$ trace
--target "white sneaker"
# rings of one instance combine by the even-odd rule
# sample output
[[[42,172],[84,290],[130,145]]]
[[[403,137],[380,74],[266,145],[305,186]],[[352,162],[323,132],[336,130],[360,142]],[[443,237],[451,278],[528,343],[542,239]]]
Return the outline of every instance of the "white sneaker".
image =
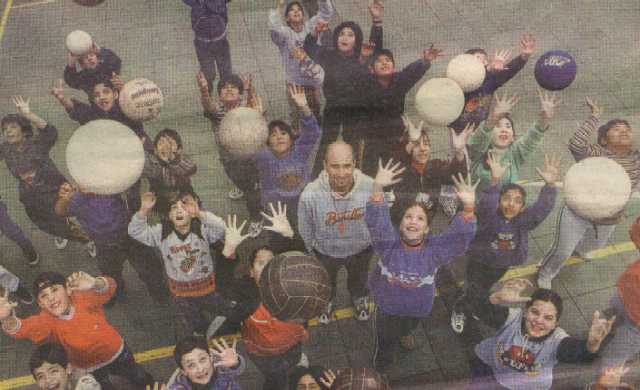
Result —
[[[466,320],[466,316],[464,313],[460,312],[452,311],[450,322],[451,327],[453,331],[457,334],[461,334],[463,333]]]
[[[233,200],[237,200],[242,198],[243,196],[244,198],[244,192],[238,188],[236,187],[233,188],[233,189],[228,192],[228,197]]]
[[[542,288],[551,290],[552,288],[552,278],[544,277],[543,277],[539,274],[538,273],[537,284],[538,288]]]
[[[68,243],[68,239],[66,239],[59,237],[55,237],[54,240],[54,244],[57,250],[61,250],[65,249]]]
[[[262,220],[257,222],[252,222],[250,223],[248,231],[249,237],[254,238],[258,237],[263,230],[263,224]]]
[[[297,366],[299,366],[307,368],[309,367],[309,361],[307,356],[303,351],[301,354],[301,357],[298,363],[297,362]]]
[[[97,254],[97,250],[95,244],[95,242],[91,241],[86,244],[86,249],[90,257],[95,258]]]
[[[322,324],[326,325],[329,324],[332,316],[333,303],[331,301],[327,306],[327,307],[326,311],[319,316],[318,321]]]
[[[356,319],[360,321],[367,321],[370,316],[370,312],[369,301],[368,296],[364,296],[356,299],[354,303],[355,303]]]

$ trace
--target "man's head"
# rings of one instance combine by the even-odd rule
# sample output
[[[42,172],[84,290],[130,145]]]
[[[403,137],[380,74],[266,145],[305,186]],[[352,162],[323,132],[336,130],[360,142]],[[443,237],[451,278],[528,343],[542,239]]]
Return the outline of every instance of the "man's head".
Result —
[[[262,272],[266,266],[275,256],[274,252],[269,246],[263,246],[253,251],[250,257],[250,276],[254,279],[256,283],[260,283],[259,282]]]
[[[334,45],[340,53],[347,55],[352,55],[359,56],[361,50],[363,39],[363,34],[359,25],[352,21],[348,21],[342,23],[335,28],[333,34],[333,39]]]
[[[55,317],[60,317],[68,314],[71,307],[71,290],[67,288],[65,278],[62,274],[55,272],[44,272],[39,274],[33,283],[33,294],[40,308],[48,312]]]
[[[370,66],[370,72],[376,76],[376,78],[387,78],[392,77],[395,71],[395,61],[392,52],[388,49],[380,49],[375,55],[373,61]]]
[[[117,89],[109,79],[99,78],[93,86],[91,90],[90,100],[99,108],[103,111],[107,112],[111,110],[116,103],[118,99],[119,93]]]
[[[628,122],[622,119],[613,119],[602,125],[598,130],[598,136],[597,140],[599,144],[612,151],[623,150],[631,150],[633,143],[632,130]]]
[[[402,240],[409,245],[418,245],[423,242],[424,238],[429,231],[428,216],[428,210],[425,204],[420,202],[416,202],[409,205],[405,210],[399,226],[399,230]]]
[[[345,193],[349,192],[354,184],[354,175],[355,163],[352,146],[342,141],[337,141],[328,145],[324,161],[324,168],[328,176],[332,191],[339,193]]]
[[[301,24],[304,20],[304,9],[299,1],[293,1],[286,5],[284,16],[286,23],[290,26],[293,24]]]
[[[189,380],[195,384],[204,385],[208,384],[215,372],[213,363],[213,359],[206,341],[203,337],[190,336],[183,339],[178,342],[174,350],[174,358],[179,368]]]
[[[53,390],[70,390],[70,380],[71,370],[66,352],[59,344],[46,343],[38,346],[33,350],[29,363],[30,371],[34,378],[37,385],[40,389]]]
[[[293,144],[294,136],[291,126],[282,120],[275,120],[270,122],[268,126],[269,134],[267,141],[267,145],[277,157],[283,156],[289,152]]]
[[[484,49],[480,48],[473,48],[466,51],[465,54],[470,54],[474,56],[485,68],[489,65],[488,56],[487,52]]]
[[[28,138],[33,137],[33,129],[31,123],[25,118],[16,114],[9,114],[2,118],[0,125],[4,137],[7,143],[14,145],[20,144]]]
[[[217,85],[218,100],[224,104],[231,104],[231,105],[239,103],[242,95],[244,91],[244,85],[242,80],[237,74],[233,74],[220,80]]]
[[[526,203],[526,193],[523,187],[515,183],[511,183],[506,185],[501,189],[499,201],[499,207],[503,216],[509,220],[513,219],[521,213]]]

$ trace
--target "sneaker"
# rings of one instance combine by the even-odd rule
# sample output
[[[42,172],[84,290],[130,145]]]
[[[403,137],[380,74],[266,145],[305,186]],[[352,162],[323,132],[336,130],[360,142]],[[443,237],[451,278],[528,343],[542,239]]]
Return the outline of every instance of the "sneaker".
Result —
[[[254,238],[258,237],[263,230],[263,224],[262,220],[257,222],[252,222],[250,223],[248,231],[249,237]]]
[[[297,366],[308,368],[309,366],[309,361],[307,355],[303,352],[302,351],[301,356],[299,362],[298,361]]]
[[[360,321],[366,321],[369,319],[370,315],[369,299],[367,295],[356,299],[355,302],[356,319]]]
[[[31,260],[27,260],[28,264],[28,265],[33,267],[38,265],[40,261],[39,254],[36,253],[36,254],[35,258]]]
[[[94,241],[89,241],[86,245],[86,249],[91,258],[95,258],[97,254],[97,251],[96,246]]]
[[[318,319],[319,323],[326,325],[329,324],[332,316],[333,307],[333,303],[331,301],[327,306],[327,308],[325,312],[320,315]]]
[[[406,336],[402,336],[400,339],[400,344],[402,348],[408,351],[411,351],[415,349],[415,339],[412,335],[408,335]]]
[[[552,286],[551,287],[552,282],[552,278],[544,277],[539,274],[538,273],[537,284],[538,288],[542,288],[551,290]]]
[[[233,200],[238,200],[244,197],[244,192],[238,188],[236,187],[233,188],[233,189],[228,192],[228,197]]]
[[[28,305],[32,304],[34,302],[34,298],[31,292],[20,282],[17,289],[14,294],[23,304]]]
[[[54,239],[54,243],[57,250],[61,250],[65,249],[68,243],[68,239],[61,238],[59,237],[55,237]]]
[[[452,330],[457,334],[461,334],[463,333],[466,320],[466,316],[464,313],[460,312],[452,311],[450,323]]]

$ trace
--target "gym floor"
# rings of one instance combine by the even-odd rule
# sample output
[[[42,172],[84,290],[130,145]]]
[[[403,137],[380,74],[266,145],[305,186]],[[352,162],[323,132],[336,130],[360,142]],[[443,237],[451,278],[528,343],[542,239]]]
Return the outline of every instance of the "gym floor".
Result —
[[[228,200],[226,194],[232,186],[222,171],[208,121],[202,117],[195,77],[198,68],[192,42],[189,8],[178,0],[109,0],[94,8],[81,7],[69,0],[2,0],[0,34],[0,114],[15,112],[9,97],[16,94],[31,98],[31,109],[59,128],[60,135],[51,155],[65,174],[65,145],[76,127],[49,93],[55,81],[61,78],[66,61],[64,38],[75,28],[89,32],[100,45],[114,50],[123,60],[122,79],[143,77],[156,81],[163,91],[166,103],[159,118],[145,124],[150,136],[165,127],[178,128],[185,141],[185,149],[199,165],[194,184],[207,209],[223,216],[232,213],[247,216],[242,202]],[[385,0],[384,30],[386,46],[394,51],[398,69],[415,60],[430,43],[445,49],[445,58],[434,64],[424,79],[443,76],[448,59],[470,47],[511,48],[517,53],[519,36],[526,31],[536,35],[539,54],[552,49],[568,50],[578,62],[578,75],[571,87],[561,92],[562,103],[543,144],[544,151],[560,154],[564,173],[572,163],[565,144],[579,122],[589,114],[583,98],[591,96],[605,108],[604,119],[620,117],[628,120],[634,128],[640,125],[639,110],[640,49],[638,45],[640,5],[636,0],[547,0],[529,1]],[[559,323],[572,335],[585,336],[594,310],[606,308],[618,274],[638,257],[626,231],[640,209],[640,201],[634,197],[626,211],[627,219],[619,225],[608,246],[591,254],[593,260],[572,259],[552,285],[564,299],[565,313]],[[233,0],[229,5],[229,36],[235,73],[252,72],[257,90],[265,100],[269,119],[288,118],[282,65],[276,48],[269,39],[267,14],[274,1]],[[401,355],[388,373],[398,388],[440,389],[461,387],[468,372],[466,350],[450,329],[448,313],[439,299],[430,318],[415,332],[419,348]],[[107,310],[107,315],[153,375],[159,379],[167,379],[175,367],[171,355],[173,342],[172,307],[153,304],[131,267],[126,269],[131,303]],[[81,245],[73,242],[63,251],[55,250],[53,238],[40,231],[29,221],[17,199],[17,185],[4,166],[0,164],[0,194],[14,217],[31,238],[43,259],[37,269],[30,269],[23,260],[19,248],[6,239],[0,239],[1,263],[30,284],[38,271],[55,269],[66,274],[79,269],[95,274],[97,267]],[[369,323],[359,323],[349,316],[344,277],[339,282],[340,319],[327,326],[311,326],[311,338],[303,347],[311,362],[335,369],[370,364],[373,338]],[[32,344],[0,335],[0,390],[32,386],[27,366]],[[514,113],[517,134],[522,135],[534,121],[539,109],[533,71],[534,58],[503,90],[523,96]],[[553,214],[532,234],[527,265],[513,273],[530,276],[552,242],[557,211],[562,203],[561,197]],[[338,12],[332,23],[352,19],[369,28],[367,0],[334,0]],[[556,388],[573,387],[590,380],[594,368],[587,366],[560,365],[556,370]],[[542,163],[543,151],[539,152],[522,168],[521,177],[528,180],[529,200],[536,198],[539,187],[534,168]],[[431,137],[435,156],[446,156],[447,140],[445,129],[433,128]],[[262,378],[252,365],[240,379],[245,389],[259,389]],[[407,100],[407,111],[414,117],[413,90]],[[453,266],[456,278],[462,281],[461,264]],[[83,93],[67,89],[67,95],[84,99]]]

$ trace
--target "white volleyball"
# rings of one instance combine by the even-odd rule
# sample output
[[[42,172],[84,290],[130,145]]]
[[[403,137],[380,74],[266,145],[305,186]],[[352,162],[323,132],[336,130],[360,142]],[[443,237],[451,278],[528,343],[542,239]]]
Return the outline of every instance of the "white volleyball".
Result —
[[[447,78],[455,81],[462,88],[463,92],[470,92],[479,88],[482,84],[486,75],[486,70],[483,64],[482,64],[476,59],[474,55],[468,54],[462,54],[453,58],[448,64],[446,74]]]
[[[158,86],[152,81],[142,78],[136,78],[126,83],[124,87],[120,92],[119,101],[120,107],[126,116],[135,121],[146,121],[156,118],[159,114],[163,105],[164,101],[162,92]]]
[[[416,108],[423,119],[429,124],[433,126],[445,126],[457,119],[463,110],[464,104],[464,93],[458,84],[453,80],[446,78],[432,78],[423,84],[419,89],[416,95]]]
[[[93,40],[91,36],[86,32],[81,30],[75,30],[68,34],[65,41],[67,49],[73,54],[77,56],[81,56],[86,54],[90,52],[93,48]]]
[[[133,185],[141,176],[145,160],[145,156],[141,140],[131,129],[119,122],[111,120],[94,120],[80,127],[74,132],[68,143],[66,150],[66,159],[69,172],[76,183],[83,191],[101,194],[115,194],[123,192]]]
[[[240,159],[246,159],[252,156],[259,150],[265,146],[268,135],[268,130],[266,121],[262,114],[251,108],[243,107],[239,107],[227,113],[221,122],[218,137],[221,146],[230,154],[234,157]]]
[[[590,221],[596,221],[613,217],[622,211],[630,198],[631,192],[631,181],[626,171],[616,162],[606,157],[591,157],[574,164],[565,175],[564,183],[565,201],[568,207],[578,215]]]

